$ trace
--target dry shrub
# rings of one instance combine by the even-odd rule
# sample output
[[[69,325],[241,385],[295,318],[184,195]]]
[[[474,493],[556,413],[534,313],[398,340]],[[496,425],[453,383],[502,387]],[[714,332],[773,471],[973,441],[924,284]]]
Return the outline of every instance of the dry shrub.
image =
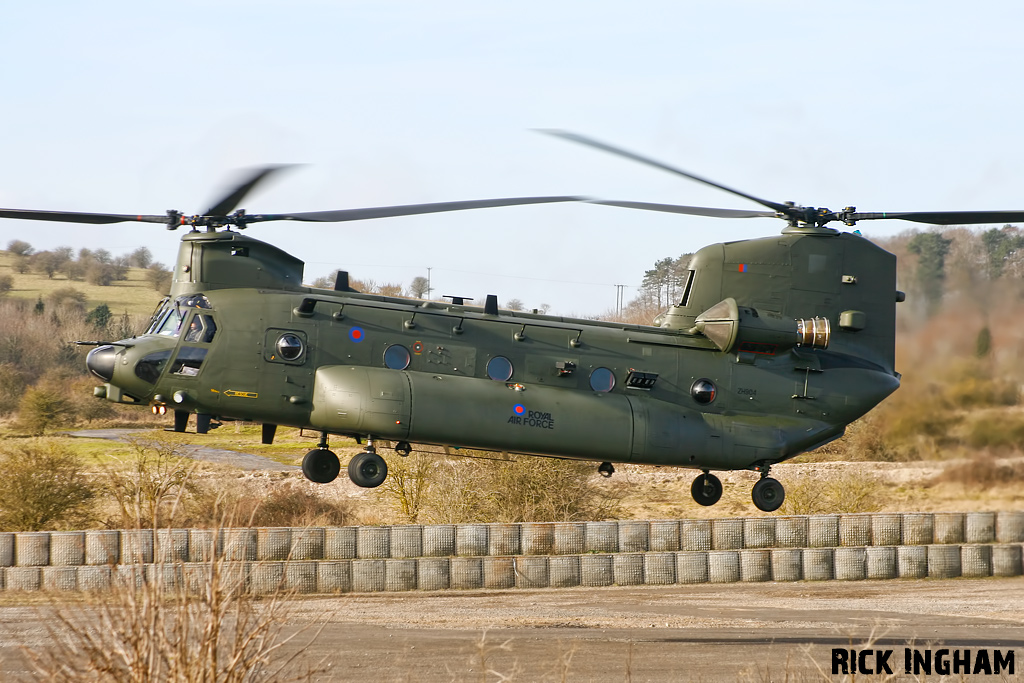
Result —
[[[269,595],[258,597],[246,590],[240,565],[227,562],[223,555],[208,563],[192,565],[152,565],[143,579],[141,566],[122,566],[117,570],[111,589],[90,595],[86,602],[55,607],[56,619],[45,621],[49,636],[44,645],[25,649],[36,674],[43,680],[65,683],[96,681],[135,683],[157,681],[179,683],[230,683],[311,680],[324,669],[301,664],[302,646],[286,657],[280,650],[305,630],[284,636],[289,594],[280,587]]]
[[[15,411],[23,396],[26,386],[24,377],[17,367],[11,363],[0,363],[0,415],[8,414]]]
[[[272,527],[343,526],[353,524],[356,518],[349,501],[328,499],[306,481],[294,479],[274,481],[269,488],[257,481],[240,479],[226,491],[222,486],[217,489],[200,483],[191,493],[184,512],[190,525],[203,527],[216,526],[225,516],[227,509],[232,525]]]
[[[1024,464],[1000,462],[989,455],[981,455],[968,462],[955,465],[946,469],[940,474],[929,480],[927,485],[933,485],[943,483],[953,483],[972,488],[991,488],[999,486],[1020,485],[1024,480]]]
[[[96,492],[95,487],[83,472],[83,464],[77,456],[63,449],[57,442],[42,439],[19,442],[0,442],[0,504],[0,529],[14,531],[32,531],[83,526],[88,518]]]
[[[885,498],[882,491],[883,484],[876,477],[866,474],[834,470],[787,483],[785,502],[780,510],[780,514],[791,515],[874,512],[882,508]]]
[[[116,504],[117,516],[108,521],[108,526],[120,528],[152,528],[176,521],[183,499],[197,489],[192,477],[198,463],[185,455],[180,445],[158,437],[129,440],[132,450],[130,455],[105,468],[107,482],[104,490]]]
[[[1016,415],[1004,415],[984,415],[971,422],[966,437],[968,445],[974,448],[1017,449],[1024,443],[1024,418]]]
[[[46,387],[31,387],[24,392],[18,407],[18,416],[15,426],[19,430],[32,435],[41,435],[49,430],[70,425],[74,420],[74,405],[67,397],[65,391],[56,390]]]
[[[467,458],[448,458],[438,461],[431,475],[418,518],[436,523],[569,521],[606,519],[617,517],[621,495],[597,484],[593,465],[589,463],[546,458],[496,459],[469,459],[485,455],[467,450]]]

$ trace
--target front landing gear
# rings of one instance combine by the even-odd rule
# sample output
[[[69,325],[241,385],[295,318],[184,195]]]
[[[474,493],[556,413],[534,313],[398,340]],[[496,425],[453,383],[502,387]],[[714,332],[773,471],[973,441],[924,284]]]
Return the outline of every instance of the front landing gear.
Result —
[[[302,463],[302,472],[307,479],[316,483],[329,483],[336,479],[340,472],[340,462],[336,454],[328,449],[327,432],[322,432],[320,441],[316,449],[309,451],[304,457]]]
[[[775,479],[767,476],[763,476],[753,487],[752,492],[752,498],[753,502],[757,508],[765,512],[772,512],[776,510],[783,504],[785,497],[785,491],[783,485]]]
[[[348,474],[351,481],[358,486],[366,488],[374,488],[379,486],[385,481],[388,471],[387,465],[383,458],[374,451],[372,446],[368,446],[366,451],[358,454],[351,459],[348,466]]]
[[[698,504],[706,507],[716,504],[722,496],[723,489],[720,479],[706,471],[692,482],[691,493],[693,498]]]

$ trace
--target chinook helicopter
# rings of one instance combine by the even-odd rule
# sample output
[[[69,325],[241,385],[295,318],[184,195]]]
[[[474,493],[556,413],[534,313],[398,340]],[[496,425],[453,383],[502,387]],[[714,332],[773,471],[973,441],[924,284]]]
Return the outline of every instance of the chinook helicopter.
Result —
[[[786,496],[782,484],[768,475],[775,464],[841,437],[846,427],[897,389],[901,379],[894,366],[896,304],[905,298],[897,289],[895,257],[861,236],[827,227],[827,223],[893,219],[935,224],[1003,223],[1024,220],[1024,211],[859,213],[851,206],[839,212],[761,199],[620,148],[560,130],[544,132],[658,168],[760,204],[766,212],[566,197],[531,197],[284,214],[250,214],[236,208],[250,191],[279,167],[262,168],[203,214],[130,215],[0,209],[0,218],[103,224],[136,221],[191,228],[182,238],[170,295],[160,304],[144,334],[115,342],[93,342],[86,367],[104,383],[93,392],[100,399],[173,411],[175,431],[184,431],[193,412],[199,434],[208,431],[214,418],[262,422],[264,443],[272,443],[278,425],[318,430],[319,445],[304,456],[301,470],[312,482],[329,483],[339,475],[342,465],[327,443],[330,435],[350,436],[366,446],[346,466],[352,483],[375,488],[387,479],[387,462],[376,452],[381,441],[403,456],[423,444],[595,461],[602,476],[611,476],[617,463],[672,465],[700,470],[690,489],[695,502],[709,507],[720,500],[723,485],[711,470],[750,470],[761,474],[751,491],[754,505],[762,511],[778,510]],[[705,246],[691,257],[680,300],[649,326],[501,310],[494,294],[478,307],[458,297],[444,303],[357,293],[340,270],[332,290],[302,286],[304,263],[280,249],[239,232],[251,224],[270,221],[337,222],[436,212],[565,201],[582,201],[620,207],[722,218],[774,217],[786,221],[781,235]]]

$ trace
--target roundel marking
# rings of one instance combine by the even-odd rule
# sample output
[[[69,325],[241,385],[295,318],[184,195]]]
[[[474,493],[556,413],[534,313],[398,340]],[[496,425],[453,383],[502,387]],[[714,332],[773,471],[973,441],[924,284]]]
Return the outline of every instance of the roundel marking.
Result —
[[[424,347],[422,341],[417,341],[412,344],[412,350],[415,355],[421,355]]]
[[[357,343],[362,341],[365,336],[363,331],[360,327],[352,327],[349,332],[349,336],[352,341]]]
[[[516,415],[523,415],[525,412],[525,408],[523,404],[515,404],[513,408],[514,411]]]

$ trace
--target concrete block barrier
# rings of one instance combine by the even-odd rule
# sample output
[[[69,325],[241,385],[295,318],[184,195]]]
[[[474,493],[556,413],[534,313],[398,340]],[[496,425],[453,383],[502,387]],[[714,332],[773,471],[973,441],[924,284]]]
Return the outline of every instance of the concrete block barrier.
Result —
[[[393,592],[415,590],[417,586],[417,568],[415,559],[389,559],[385,561],[385,590]]]
[[[731,550],[743,548],[743,534],[744,520],[740,519],[714,519],[712,522],[712,546],[714,550]]]
[[[643,564],[644,585],[664,585],[676,583],[676,553],[666,552],[650,552],[645,554]]]
[[[548,562],[548,556],[523,556],[516,559],[516,588],[532,589],[539,588],[545,588],[549,586]]]
[[[324,548],[324,560],[346,560],[356,558],[356,527],[336,527],[325,529]],[[452,552],[454,548],[454,540],[452,540]]]
[[[580,557],[580,582],[582,586],[596,587],[613,585],[614,581],[613,554],[587,554]]]
[[[681,549],[680,540],[680,524],[678,520],[657,520],[649,522],[649,550],[657,552],[673,552]]]
[[[6,591],[36,591],[40,590],[42,583],[42,567],[36,566],[15,566],[4,569],[5,576],[4,585]]]
[[[680,523],[680,550],[685,551],[708,551],[712,549],[712,528],[710,520],[682,520]]]
[[[41,568],[41,590],[62,592],[67,591],[74,591],[78,590],[77,571],[77,566],[49,566]]]
[[[808,517],[800,516],[798,517],[782,517],[776,518],[776,546],[784,548],[801,548],[808,547]]]
[[[449,558],[425,557],[417,560],[417,584],[419,589],[432,591],[449,589],[450,585],[450,563]]]
[[[357,592],[379,592],[384,590],[386,586],[385,577],[385,565],[383,559],[356,559],[351,561],[352,591]]]
[[[613,574],[615,585],[628,586],[643,585],[644,581],[644,554],[639,553],[620,554],[613,555]]]
[[[515,587],[515,559],[510,556],[501,557],[489,556],[482,558],[483,587],[489,589],[506,589]]]
[[[121,531],[120,538],[121,542],[120,555],[122,564],[151,564],[154,559],[154,531],[150,529],[134,529]]]
[[[285,579],[285,561],[261,561],[251,565],[249,569],[249,575],[248,588],[253,594],[260,595],[270,594],[288,589]],[[373,590],[381,590],[375,584]]]
[[[996,518],[995,513],[989,512],[970,512],[965,514],[965,542],[971,544],[993,543],[996,539]]]
[[[488,547],[487,554],[491,556],[511,556],[521,554],[521,528],[519,524],[490,524],[488,534]]]
[[[317,579],[318,593],[343,593],[352,592],[352,560],[326,560],[316,563]],[[446,581],[444,588],[448,587]]]
[[[926,578],[928,574],[928,563],[927,559],[928,547],[923,545],[918,545],[910,546],[904,545],[897,548],[897,574],[899,578]]]
[[[522,523],[521,528],[521,552],[525,555],[551,555],[554,548],[554,525],[550,523]]]
[[[392,527],[390,533],[390,558],[415,558],[423,555],[423,527],[418,525]]]
[[[302,594],[318,593],[318,582],[317,561],[306,561],[291,561],[285,562],[285,569],[284,584],[287,590]]]
[[[585,544],[585,530],[586,528],[584,523],[555,523],[553,527],[553,555],[567,555],[580,554],[584,552]]]
[[[618,552],[618,523],[613,521],[587,522],[585,526],[585,538],[584,553],[613,553]]]
[[[8,532],[0,532],[0,568],[15,565],[15,537],[14,533]]]
[[[935,513],[933,516],[933,539],[935,544],[961,544],[965,542],[964,526],[965,520],[963,513]]]
[[[771,556],[771,569],[773,581],[787,582],[802,580],[802,550],[793,548],[778,548],[770,550]]]
[[[764,582],[772,580],[771,561],[771,554],[769,549],[750,549],[739,551],[740,582]]]
[[[992,576],[992,556],[993,546],[986,544],[979,544],[975,545],[963,545],[961,548],[961,576],[968,578],[975,578]]]
[[[902,544],[906,546],[922,546],[934,543],[933,527],[934,525],[933,515],[929,513],[904,513],[902,516]]]
[[[163,563],[185,562],[189,560],[190,556],[189,548],[190,534],[188,529],[157,529],[154,536],[154,562]]]
[[[804,580],[811,581],[826,581],[834,578],[834,548],[808,548],[803,550],[802,556],[803,560],[802,573]]]
[[[866,552],[864,547],[839,547],[833,551],[833,575],[836,580],[864,580],[866,576]]]
[[[356,527],[356,556],[361,559],[382,559],[390,557],[390,527]]]
[[[619,552],[623,553],[646,552],[649,548],[649,523],[646,521],[630,521],[618,521],[619,537]]]
[[[476,557],[486,555],[488,546],[488,526],[484,524],[462,524],[456,525],[455,540],[456,547],[455,554],[459,556]]]
[[[120,562],[120,532],[116,530],[85,531],[85,560],[87,565],[112,565]]]
[[[450,588],[464,590],[483,588],[482,558],[478,557],[452,557],[450,561]]]
[[[1004,545],[995,545],[992,549],[992,570],[993,576],[1004,577],[1020,576],[1024,571],[1024,563],[1022,563],[1022,546],[1019,544],[1008,544]]]
[[[111,566],[92,566],[86,565],[74,568],[77,574],[77,586],[80,591],[105,591],[110,589],[111,583]]]
[[[56,566],[77,566],[85,564],[85,532],[50,532],[50,564]]]
[[[996,542],[1002,544],[1019,543],[1024,542],[1024,512],[1000,512],[996,514]],[[0,564],[2,564],[3,552],[3,541],[0,537]]]
[[[808,517],[808,534],[807,545],[811,548],[827,548],[839,546],[839,515],[816,515]]]
[[[949,545],[929,545],[927,549],[927,575],[932,578],[954,578],[961,575],[961,546]]]
[[[423,557],[449,557],[455,555],[455,526],[447,524],[427,525],[423,527]]]
[[[50,532],[22,532],[15,534],[14,546],[15,550],[15,565],[21,567],[27,567],[48,565],[50,557]]]
[[[898,574],[897,565],[897,547],[873,546],[865,549],[866,578],[876,580],[897,578]]]
[[[776,518],[765,517],[763,518],[750,518],[744,520],[743,536],[744,548],[751,549],[761,549],[774,547],[776,543]]]
[[[723,551],[717,550],[708,552],[708,568],[709,582],[714,583],[733,583],[740,580],[740,567],[738,551]]]
[[[555,588],[573,587],[581,585],[581,568],[580,555],[556,555],[549,558],[548,570],[549,586]]]
[[[877,546],[897,546],[901,544],[902,535],[901,531],[902,523],[902,516],[897,513],[876,513],[871,515],[871,521],[872,545]]]
[[[872,516],[868,514],[844,514],[839,516],[839,545],[847,547],[863,547],[872,544]]]
[[[326,529],[322,527],[311,527],[292,530],[292,544],[289,557],[293,560],[321,560],[326,558],[325,550],[326,544]]]
[[[241,562],[246,561],[255,561],[257,557],[257,528],[227,528],[221,530],[220,549],[225,559],[229,561]]]

